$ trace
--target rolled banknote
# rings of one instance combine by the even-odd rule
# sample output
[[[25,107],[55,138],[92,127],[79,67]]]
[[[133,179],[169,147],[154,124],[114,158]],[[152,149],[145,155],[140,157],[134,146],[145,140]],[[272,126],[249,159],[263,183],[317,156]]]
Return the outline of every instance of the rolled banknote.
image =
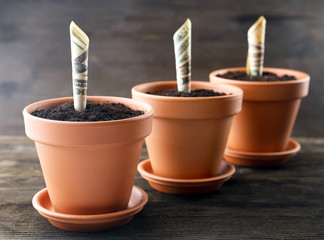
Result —
[[[87,35],[72,21],[70,25],[71,52],[72,70],[73,91],[74,105],[75,110],[81,112],[86,109],[87,86],[88,80],[88,59],[89,39]]]
[[[176,31],[173,37],[174,43],[175,56],[176,68],[176,72],[178,91],[187,92],[191,91],[190,87],[191,75],[191,22],[188,18],[185,23]]]
[[[246,69],[247,75],[252,76],[262,76],[263,70],[264,55],[265,45],[265,36],[266,24],[266,20],[262,15],[250,28],[248,31],[247,35],[248,41],[248,52],[246,65]]]

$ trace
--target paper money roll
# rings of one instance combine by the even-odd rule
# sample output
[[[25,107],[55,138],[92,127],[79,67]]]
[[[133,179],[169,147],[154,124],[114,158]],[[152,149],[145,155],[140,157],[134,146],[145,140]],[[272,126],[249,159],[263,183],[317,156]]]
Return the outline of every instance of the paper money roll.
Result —
[[[178,91],[187,92],[191,91],[190,87],[191,75],[191,22],[188,18],[185,23],[176,31],[173,37],[174,43],[175,56],[176,68],[176,74]]]
[[[246,69],[247,75],[252,76],[262,76],[263,70],[265,43],[265,41],[266,19],[262,16],[250,27],[247,34],[248,42],[248,52],[246,65]]]
[[[72,21],[70,25],[71,52],[72,70],[73,91],[74,105],[75,110],[81,112],[86,109],[87,86],[88,80],[88,59],[89,39],[87,35]]]

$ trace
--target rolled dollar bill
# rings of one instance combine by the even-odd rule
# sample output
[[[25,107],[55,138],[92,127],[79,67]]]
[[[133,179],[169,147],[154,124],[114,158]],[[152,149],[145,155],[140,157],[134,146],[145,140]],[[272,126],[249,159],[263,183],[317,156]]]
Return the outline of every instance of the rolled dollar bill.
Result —
[[[89,39],[87,35],[72,21],[70,25],[71,54],[72,68],[73,93],[74,102],[74,106],[75,110],[81,112],[86,109],[87,86],[88,80],[88,59]]]
[[[175,54],[176,70],[177,83],[178,91],[187,92],[191,91],[190,87],[191,75],[191,22],[188,18],[185,23],[176,31],[173,37]]]
[[[265,41],[266,19],[262,16],[250,27],[247,34],[248,42],[248,52],[246,64],[246,69],[247,75],[252,76],[262,76],[263,70],[265,43]]]

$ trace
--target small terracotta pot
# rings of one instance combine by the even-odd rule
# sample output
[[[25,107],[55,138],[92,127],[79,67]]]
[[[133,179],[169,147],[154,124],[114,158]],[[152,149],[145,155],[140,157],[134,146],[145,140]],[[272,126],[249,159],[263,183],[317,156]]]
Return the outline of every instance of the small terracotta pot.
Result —
[[[104,103],[109,102],[115,102],[122,103],[133,109],[142,110],[145,114],[137,117],[112,121],[86,122],[57,121],[31,116],[32,112],[38,109],[46,109],[54,105],[58,105],[68,101],[73,101],[73,98],[58,98],[37,102],[27,106],[23,111],[26,135],[35,142],[50,199],[56,212],[71,214],[96,214],[113,212],[126,209],[130,198],[136,173],[136,169],[139,159],[144,138],[151,132],[153,111],[151,106],[127,98],[109,97],[88,97],[89,101]]]
[[[302,72],[293,70],[276,68],[264,68],[264,71],[274,73],[280,76],[285,74],[295,76],[297,80],[274,82],[267,82],[247,81],[233,80],[217,77],[216,74],[223,74],[229,71],[245,71],[245,68],[230,68],[218,70],[210,73],[210,81],[215,84],[229,84],[241,88],[244,93],[242,111],[234,119],[228,142],[228,148],[235,150],[249,152],[277,152],[285,150],[288,144],[290,137],[302,98],[308,95],[310,76]]]
[[[220,92],[224,92],[231,95],[212,97],[172,97],[147,94],[148,91],[153,92],[159,90],[176,89],[178,84],[174,81],[168,82],[154,82],[137,85],[132,90],[132,95],[133,99],[145,102],[151,105],[154,110],[154,116],[152,133],[146,138],[146,142],[153,171],[156,175],[169,178],[184,179],[194,179],[212,177],[218,174],[231,125],[233,116],[241,111],[242,95],[242,91],[238,88],[226,85],[220,85],[216,86],[207,82],[191,82],[191,89],[210,89]]]

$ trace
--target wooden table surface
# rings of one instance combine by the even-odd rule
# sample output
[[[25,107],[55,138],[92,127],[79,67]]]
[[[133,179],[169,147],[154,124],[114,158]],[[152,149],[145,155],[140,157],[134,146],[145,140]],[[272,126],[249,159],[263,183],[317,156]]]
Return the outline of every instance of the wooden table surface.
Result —
[[[180,196],[164,194],[152,189],[146,181],[138,175],[135,180],[135,185],[145,190],[149,197],[149,202],[140,213],[135,216],[131,222],[124,226],[114,230],[96,233],[77,233],[65,231],[55,228],[32,207],[31,202],[33,195],[45,186],[34,143],[23,136],[0,136],[0,239],[137,239],[324,239],[324,138],[295,138],[302,146],[301,151],[283,166],[269,169],[258,169],[238,167],[235,175],[218,190],[207,194],[192,196]],[[145,147],[141,156],[141,160],[148,158]]]

